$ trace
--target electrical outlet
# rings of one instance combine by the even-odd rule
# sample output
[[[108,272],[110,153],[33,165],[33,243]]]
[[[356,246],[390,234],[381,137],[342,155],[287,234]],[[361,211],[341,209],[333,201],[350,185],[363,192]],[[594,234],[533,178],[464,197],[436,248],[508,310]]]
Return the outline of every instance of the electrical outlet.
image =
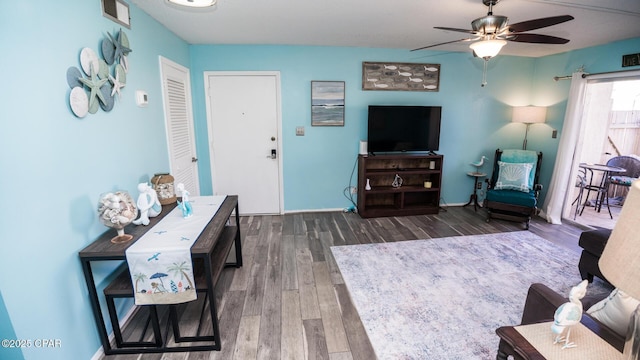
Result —
[[[557,138],[558,131],[555,129],[552,131],[552,138],[555,138],[553,139]]]
[[[296,128],[296,136],[303,136],[305,135],[305,131],[304,126],[299,126],[297,127]]]
[[[482,183],[480,182],[478,182],[476,187],[478,188],[476,189],[482,189]]]

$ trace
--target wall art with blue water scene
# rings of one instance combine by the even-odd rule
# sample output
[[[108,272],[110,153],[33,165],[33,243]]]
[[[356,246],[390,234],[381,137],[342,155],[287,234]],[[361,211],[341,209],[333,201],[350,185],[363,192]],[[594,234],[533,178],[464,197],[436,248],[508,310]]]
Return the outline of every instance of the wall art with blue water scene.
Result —
[[[344,126],[345,88],[345,81],[311,81],[311,110],[312,126]]]

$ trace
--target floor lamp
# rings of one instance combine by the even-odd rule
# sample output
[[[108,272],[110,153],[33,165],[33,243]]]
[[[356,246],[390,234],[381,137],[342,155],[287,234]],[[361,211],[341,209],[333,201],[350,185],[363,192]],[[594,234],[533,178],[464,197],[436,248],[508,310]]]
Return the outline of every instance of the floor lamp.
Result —
[[[640,179],[632,183],[618,220],[615,225],[599,261],[599,267],[606,278],[617,288],[633,298],[640,299],[640,188]],[[640,305],[632,315],[628,330],[623,354],[626,360],[640,359]]]
[[[518,106],[513,108],[512,122],[517,123],[522,123],[526,124],[526,128],[525,135],[522,148],[526,150],[527,144],[527,137],[530,124],[539,123],[544,123],[546,118],[546,107],[532,106]]]

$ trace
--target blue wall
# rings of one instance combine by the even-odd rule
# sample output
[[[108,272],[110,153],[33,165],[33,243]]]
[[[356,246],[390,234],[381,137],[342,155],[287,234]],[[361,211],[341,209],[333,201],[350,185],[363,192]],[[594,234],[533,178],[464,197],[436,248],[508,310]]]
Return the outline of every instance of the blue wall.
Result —
[[[191,68],[202,193],[212,193],[210,174],[202,71],[215,70],[274,70],[281,71],[285,205],[287,211],[342,208],[350,204],[341,194],[349,180],[358,149],[358,141],[366,136],[366,109],[369,104],[419,104],[443,106],[441,153],[445,155],[443,200],[448,204],[465,203],[473,182],[464,174],[471,169],[467,163],[492,154],[496,147],[520,147],[525,128],[509,122],[512,105],[551,105],[547,124],[531,127],[529,146],[546,152],[543,177],[549,177],[558,140],[550,137],[551,127],[561,129],[569,82],[549,82],[552,76],[569,74],[583,63],[590,72],[618,70],[620,55],[639,51],[640,39],[538,59],[500,56],[489,63],[488,86],[481,89],[482,62],[465,53],[354,48],[267,46],[190,46],[131,4],[132,30],[124,29],[132,46],[127,84],[111,112],[100,111],[81,120],[73,116],[68,105],[67,67],[79,66],[79,52],[84,47],[99,49],[101,39],[121,27],[102,16],[99,0],[71,0],[59,1],[0,2],[0,31],[3,35],[5,53],[0,59],[4,85],[0,108],[5,129],[0,132],[0,161],[4,204],[0,229],[3,249],[0,253],[0,334],[21,339],[60,339],[62,348],[22,350],[25,359],[89,359],[100,346],[77,253],[107,229],[96,220],[95,208],[100,193],[120,188],[136,194],[136,183],[147,180],[156,172],[169,170],[159,72],[159,54]],[[426,62],[442,64],[440,92],[420,93],[360,90],[362,61]],[[346,125],[342,127],[310,127],[310,80],[342,80],[346,82]],[[96,280],[102,283],[119,263],[112,263],[96,268]],[[135,90],[148,91],[150,102],[146,109],[135,106]],[[295,126],[306,126],[305,137],[294,136]],[[0,359],[21,355],[0,348]]]
[[[3,247],[0,253],[0,290],[16,336],[20,339],[59,339],[63,347],[46,349],[32,347],[22,350],[26,359],[89,359],[100,347],[88,300],[87,291],[77,252],[107,229],[97,221],[96,208],[100,193],[123,188],[137,196],[136,183],[149,179],[156,172],[169,170],[161,93],[158,56],[162,55],[186,66],[189,60],[188,45],[135,7],[131,6],[132,29],[124,29],[133,50],[130,55],[126,86],[111,113],[102,111],[78,120],[68,107],[69,87],[66,80],[67,69],[72,66],[80,67],[79,54],[84,46],[99,52],[101,40],[109,32],[113,34],[120,29],[119,25],[103,17],[99,0],[38,1],[0,1],[0,27],[5,53],[0,59],[4,88],[0,102],[0,109],[4,130],[0,131],[0,155],[3,201],[0,231]],[[135,106],[135,90],[147,90],[150,102],[146,109]],[[98,282],[118,264],[110,264],[97,268]],[[2,331],[9,327],[6,316],[0,316]],[[5,360],[5,349],[0,348],[0,358]]]
[[[529,104],[531,96],[531,74],[534,69],[535,59],[503,56],[490,60],[487,86],[481,89],[482,61],[472,57],[470,53],[412,52],[405,50],[331,47],[271,46],[191,46],[191,64],[198,149],[202,193],[211,192],[211,171],[209,167],[206,109],[203,72],[214,70],[225,71],[256,70],[281,72],[284,193],[285,211],[332,209],[350,206],[342,191],[349,185],[350,176],[357,157],[359,140],[366,140],[367,107],[371,104],[434,105],[443,106],[440,153],[445,156],[442,201],[448,204],[466,204],[474,181],[465,174],[473,168],[468,164],[484,155],[491,157],[497,147],[520,147],[525,128],[510,125],[510,104]],[[440,92],[362,91],[362,61],[381,61],[435,63],[441,65]],[[345,127],[310,127],[310,84],[311,80],[340,80],[346,83]],[[296,126],[305,126],[305,136],[295,136]]]

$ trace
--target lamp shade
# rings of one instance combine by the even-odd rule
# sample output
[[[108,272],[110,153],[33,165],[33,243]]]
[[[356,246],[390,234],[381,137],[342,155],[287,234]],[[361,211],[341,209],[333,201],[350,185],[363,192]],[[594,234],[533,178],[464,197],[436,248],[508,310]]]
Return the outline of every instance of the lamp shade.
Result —
[[[518,106],[513,108],[512,122],[529,124],[536,123],[544,123],[546,119],[546,107],[532,106]]]
[[[636,180],[631,185],[619,217],[606,244],[605,248],[599,261],[599,267],[606,279],[618,288],[633,298],[640,299],[640,180]]]
[[[217,3],[217,0],[165,0],[170,3],[183,6],[199,8],[203,8],[213,6]]]
[[[470,47],[475,53],[479,57],[486,59],[496,56],[500,51],[503,46],[507,43],[505,40],[482,40],[484,41],[479,41],[471,44]]]

